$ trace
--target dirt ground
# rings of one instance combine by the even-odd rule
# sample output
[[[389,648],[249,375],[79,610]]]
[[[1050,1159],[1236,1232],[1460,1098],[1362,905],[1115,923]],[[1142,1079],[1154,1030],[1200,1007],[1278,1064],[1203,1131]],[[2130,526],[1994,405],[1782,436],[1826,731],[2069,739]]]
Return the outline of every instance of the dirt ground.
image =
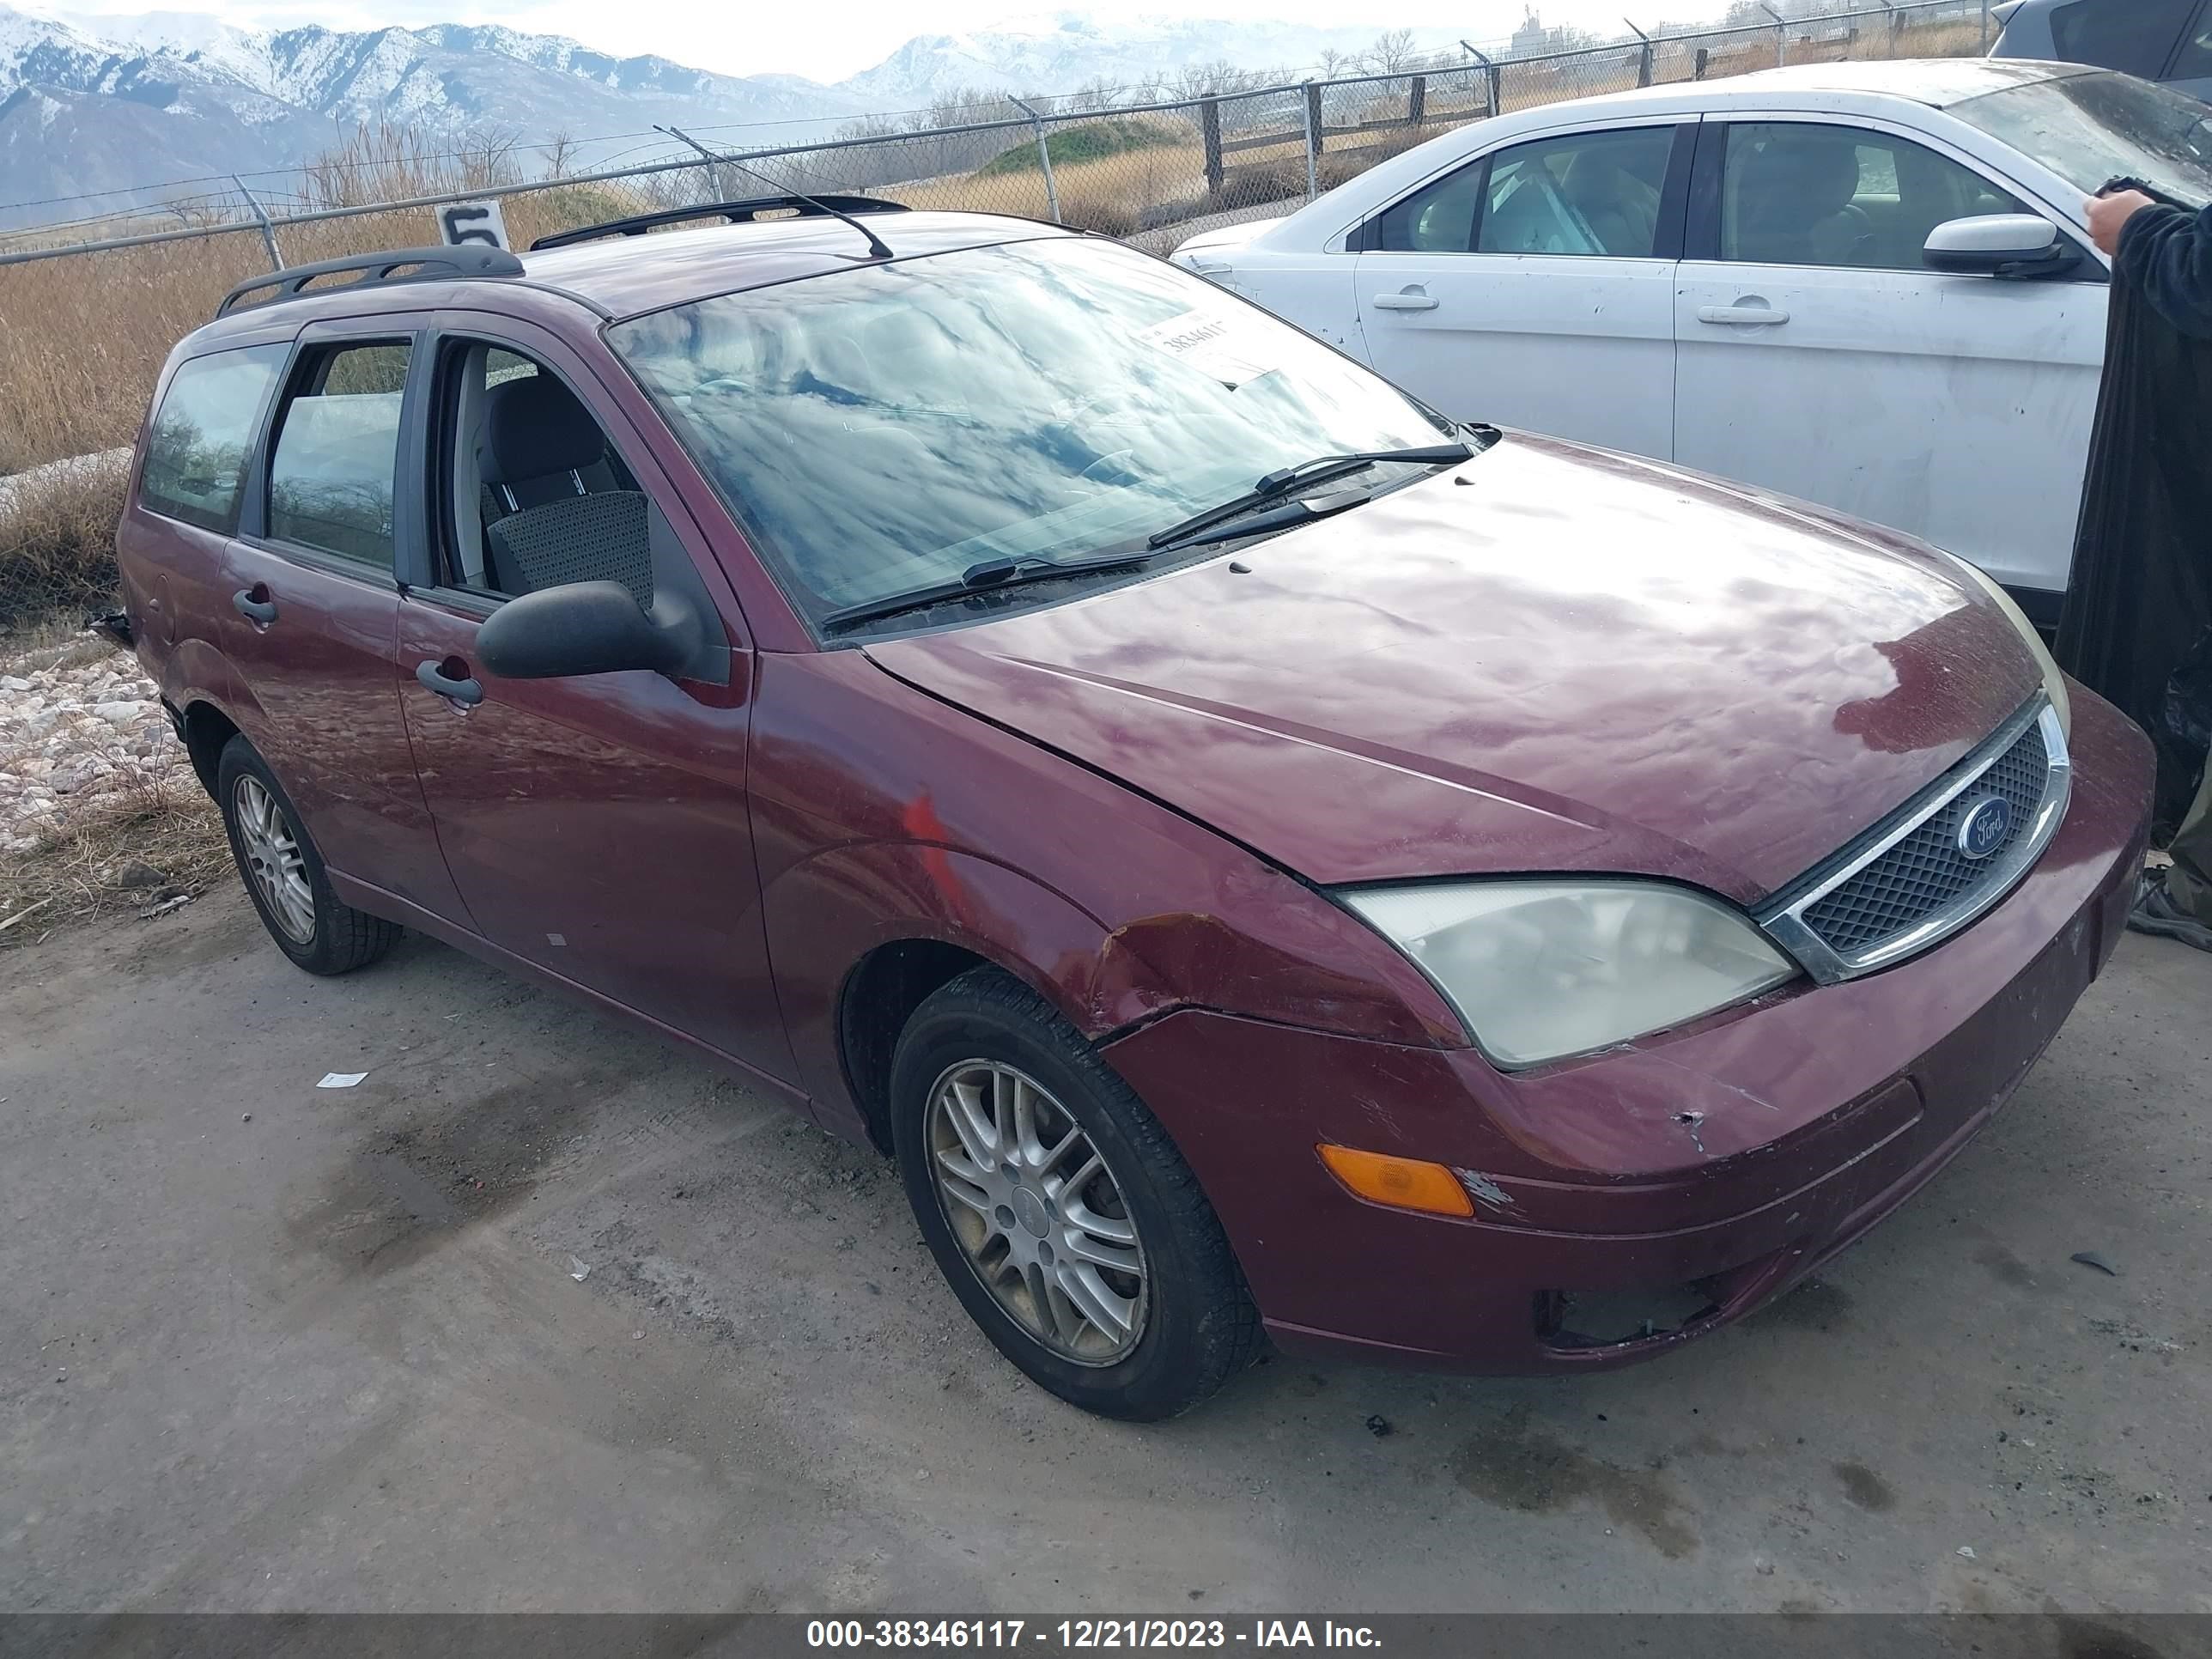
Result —
[[[1654,1365],[1595,1379],[1492,1382],[1271,1361],[1195,1416],[1148,1430],[1088,1420],[1033,1389],[985,1346],[933,1272],[889,1170],[680,1055],[422,939],[352,979],[319,982],[289,968],[228,889],[153,922],[117,921],[0,953],[0,1607],[15,1609],[1183,1611],[1828,1608],[2212,1612],[2212,956],[2132,937],[2013,1104],[1942,1179],[1810,1286],[1747,1324]],[[317,1090],[325,1072],[368,1073],[352,1090]]]

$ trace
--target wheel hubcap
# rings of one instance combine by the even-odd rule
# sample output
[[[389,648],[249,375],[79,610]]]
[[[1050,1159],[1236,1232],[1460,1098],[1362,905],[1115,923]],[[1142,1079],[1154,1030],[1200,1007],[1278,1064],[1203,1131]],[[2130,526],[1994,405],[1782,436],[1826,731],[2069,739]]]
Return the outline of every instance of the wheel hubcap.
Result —
[[[1088,1137],[1053,1097],[1025,1074],[997,1062],[976,1060],[948,1067],[930,1091],[927,1129],[941,1211],[979,1280],[1024,1330],[1057,1355],[1085,1365],[1106,1366],[1125,1357],[1142,1337],[1148,1310],[1146,1264],[1133,1221],[1115,1176]]]
[[[275,799],[257,779],[249,775],[240,777],[234,788],[234,806],[242,853],[250,875],[270,915],[286,937],[302,946],[312,943],[314,933],[314,899],[298,840]]]

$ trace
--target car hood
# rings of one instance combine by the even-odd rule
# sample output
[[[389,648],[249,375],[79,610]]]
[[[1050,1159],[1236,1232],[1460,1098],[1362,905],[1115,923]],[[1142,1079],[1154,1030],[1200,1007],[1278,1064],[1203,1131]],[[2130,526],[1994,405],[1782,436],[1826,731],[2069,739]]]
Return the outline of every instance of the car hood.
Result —
[[[1840,847],[1953,766],[2039,689],[2039,668],[2000,610],[1938,554],[1876,542],[1811,510],[1632,458],[1516,434],[1459,468],[1240,552],[1036,611],[866,647],[874,662],[919,688],[1119,780],[1322,884],[1462,873],[1611,871],[1671,877],[1754,902]]]

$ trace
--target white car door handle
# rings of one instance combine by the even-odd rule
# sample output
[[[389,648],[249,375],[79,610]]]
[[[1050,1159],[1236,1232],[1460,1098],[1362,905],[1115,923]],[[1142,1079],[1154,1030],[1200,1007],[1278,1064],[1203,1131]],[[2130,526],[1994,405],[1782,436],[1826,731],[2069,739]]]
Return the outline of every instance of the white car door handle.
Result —
[[[1436,297],[1413,291],[1378,294],[1372,297],[1371,305],[1378,310],[1401,311],[1422,311],[1437,308],[1440,302]]]
[[[1710,306],[1699,307],[1696,315],[1701,322],[1717,325],[1745,326],[1782,324],[1789,321],[1790,314],[1787,311],[1759,305],[1740,304],[1728,307]]]

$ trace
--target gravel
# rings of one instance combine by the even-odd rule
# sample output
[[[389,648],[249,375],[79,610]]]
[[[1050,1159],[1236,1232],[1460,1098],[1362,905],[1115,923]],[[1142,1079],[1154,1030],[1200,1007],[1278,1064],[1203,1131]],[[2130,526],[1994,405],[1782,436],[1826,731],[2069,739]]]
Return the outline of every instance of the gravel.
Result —
[[[189,764],[182,745],[172,733],[154,687],[131,657],[88,640],[0,656],[0,854],[27,853],[97,809],[103,797],[161,781]]]

